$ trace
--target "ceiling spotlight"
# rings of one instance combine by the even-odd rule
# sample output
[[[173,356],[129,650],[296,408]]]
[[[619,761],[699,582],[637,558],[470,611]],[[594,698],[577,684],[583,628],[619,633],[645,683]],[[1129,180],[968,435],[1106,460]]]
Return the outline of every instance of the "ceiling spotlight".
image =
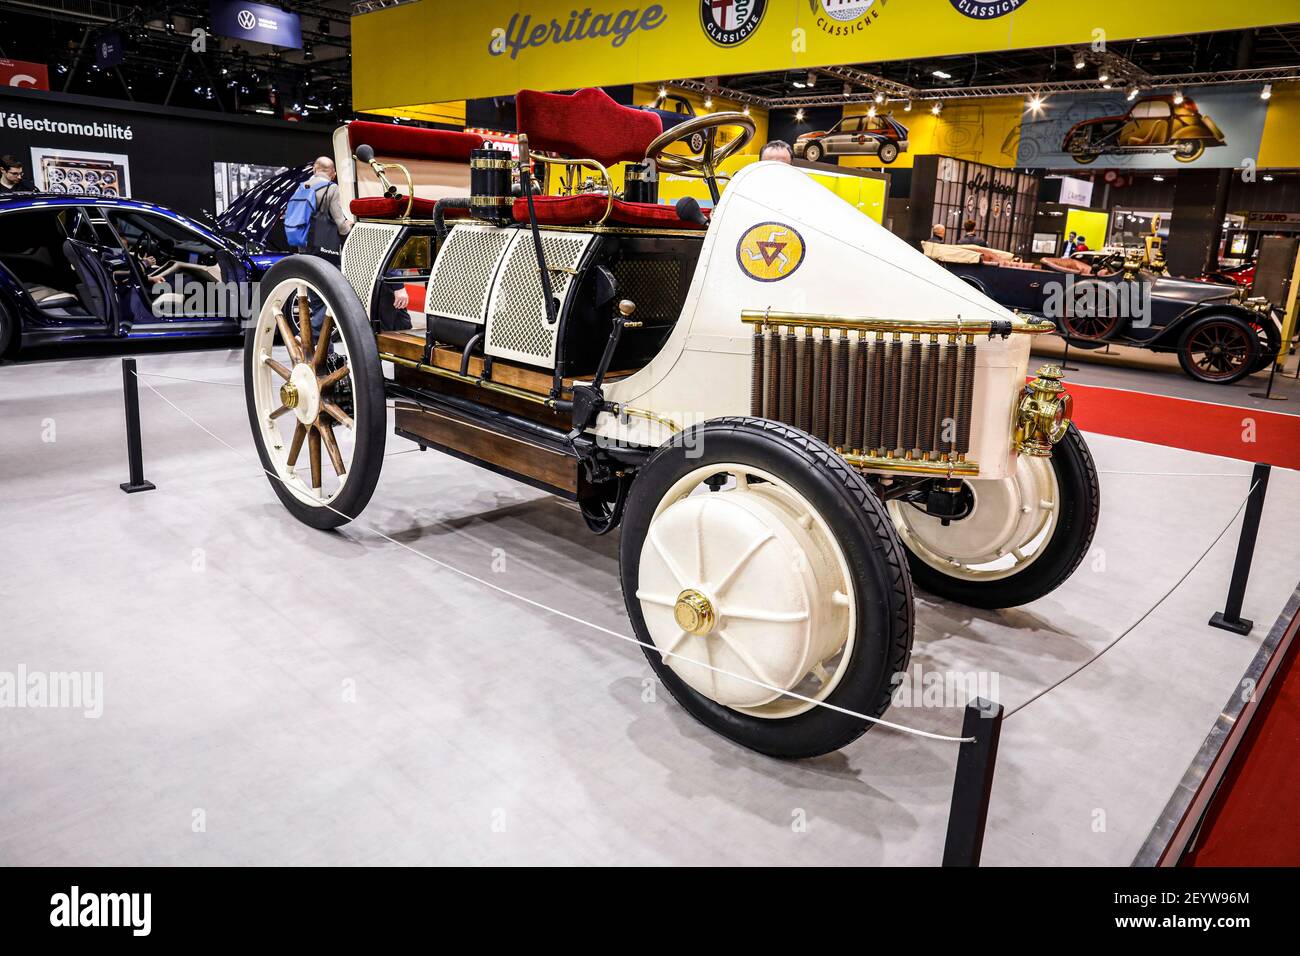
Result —
[[[948,73],[941,70],[935,70],[931,72],[933,76],[939,79],[946,80],[951,79],[951,75]]]
[[[1099,74],[1098,78],[1099,82],[1104,84],[1109,81],[1110,77],[1107,71],[1103,69]]]
[[[312,44],[310,41],[304,41],[302,45],[302,56],[305,61],[310,61],[314,59],[314,52]]]
[[[874,97],[874,101],[878,104],[885,102],[885,94],[882,92],[876,92]]]
[[[1154,182],[1164,182],[1165,178],[1161,175],[1157,173],[1152,177]]]
[[[800,80],[792,80],[792,86],[798,89],[802,89],[806,88],[806,83]]]
[[[706,110],[712,110],[713,102],[711,96],[706,96],[704,100],[703,105]]]
[[[750,115],[750,107],[747,105],[745,105],[742,110],[743,115],[748,116]]]
[[[1266,83],[1261,91],[1260,96],[1262,100],[1270,100],[1272,93],[1272,83]]]
[[[1086,60],[1081,54],[1075,57],[1074,66],[1076,70],[1083,70],[1087,64]]]
[[[1173,101],[1176,105],[1184,102],[1184,95],[1181,89],[1176,89],[1173,95]]]
[[[1041,95],[1036,93],[1031,96],[1029,103],[1029,109],[1035,113],[1039,113],[1043,110],[1045,101]]]
[[[816,73],[813,71],[809,71],[806,78],[806,86],[810,88],[815,86],[816,80]]]
[[[658,89],[658,98],[663,99],[667,94],[667,90],[666,86],[661,85]]]
[[[1108,90],[1112,89],[1112,84],[1108,83],[1104,83],[1102,88]]]
[[[936,101],[931,108],[931,113],[936,116],[940,115],[942,108],[942,101]]]
[[[801,122],[804,120],[805,116],[804,110],[801,108],[796,110],[795,117],[796,122]]]
[[[1136,85],[1130,89],[1127,98],[1129,102],[1133,101],[1140,95],[1140,90]]]
[[[904,112],[911,112],[912,108],[912,102],[910,99],[905,101],[904,106]]]
[[[846,97],[852,95],[853,89],[850,83],[846,82],[843,86],[842,94]]]
[[[877,111],[874,105],[869,108],[867,113],[868,117],[872,117],[873,118],[877,115]]]
[[[1267,173],[1262,176],[1262,181],[1266,182],[1270,182],[1274,181],[1273,174]]]

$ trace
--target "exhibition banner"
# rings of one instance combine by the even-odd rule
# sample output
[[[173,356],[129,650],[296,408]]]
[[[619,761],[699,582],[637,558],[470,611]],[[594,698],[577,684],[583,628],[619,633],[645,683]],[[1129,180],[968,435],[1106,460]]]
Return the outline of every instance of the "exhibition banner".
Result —
[[[285,48],[302,48],[301,24],[299,15],[274,6],[233,0],[211,0],[211,18],[213,33],[240,40],[254,41]]]
[[[1119,41],[1123,39],[1256,27],[1296,20],[1295,0],[1262,0],[1234,4],[1216,0],[1150,0],[1144,3],[1093,3],[1079,16],[1064,16],[1057,0],[657,0],[480,0],[470,3],[418,0],[354,17],[352,23],[354,107],[360,111],[511,94],[522,88],[557,90],[716,75],[901,59],[983,51]],[[213,4],[228,16],[255,5],[218,0]]]
[[[1235,168],[1258,163],[1268,102],[1261,98],[1259,85],[1198,88],[1182,96],[1172,91],[1144,94],[1132,99],[1122,93],[1052,95],[1039,113],[1026,112],[1022,122],[1016,164],[1024,166],[1083,169],[1095,163],[1107,168],[1160,169],[1175,166]]]
[[[49,91],[48,67],[44,64],[0,58],[0,86],[21,87]]]
[[[105,31],[97,36],[95,43],[95,63],[101,69],[110,69],[120,66],[124,61],[124,48],[121,34],[117,31]]]

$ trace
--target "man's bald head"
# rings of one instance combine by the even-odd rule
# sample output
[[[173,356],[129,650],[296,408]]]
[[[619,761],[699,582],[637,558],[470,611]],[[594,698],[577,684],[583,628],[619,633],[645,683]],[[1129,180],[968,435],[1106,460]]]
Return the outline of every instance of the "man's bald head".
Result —
[[[330,179],[334,179],[336,175],[336,169],[333,160],[325,156],[321,156],[314,161],[313,168],[313,174],[325,177]]]

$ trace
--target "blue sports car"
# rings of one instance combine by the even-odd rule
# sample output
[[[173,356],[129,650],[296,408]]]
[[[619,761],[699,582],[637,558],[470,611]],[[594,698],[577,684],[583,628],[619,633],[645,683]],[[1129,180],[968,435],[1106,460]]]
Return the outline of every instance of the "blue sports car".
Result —
[[[0,198],[0,356],[30,345],[150,337],[231,335],[239,332],[258,279],[284,255],[268,251],[253,230],[234,232],[226,228],[227,216],[207,226],[169,209],[142,201],[46,194],[28,194]]]

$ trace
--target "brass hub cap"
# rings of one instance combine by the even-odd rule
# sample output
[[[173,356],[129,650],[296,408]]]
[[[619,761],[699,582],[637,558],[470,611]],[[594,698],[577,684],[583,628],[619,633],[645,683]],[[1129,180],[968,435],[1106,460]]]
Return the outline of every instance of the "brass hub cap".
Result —
[[[286,382],[281,386],[279,394],[282,404],[288,408],[292,409],[296,407],[298,403],[298,392],[296,386],[291,382]]]
[[[704,636],[712,631],[716,623],[716,615],[713,605],[705,595],[694,589],[687,588],[679,594],[674,609],[674,616],[677,624],[685,631],[698,636]]]

